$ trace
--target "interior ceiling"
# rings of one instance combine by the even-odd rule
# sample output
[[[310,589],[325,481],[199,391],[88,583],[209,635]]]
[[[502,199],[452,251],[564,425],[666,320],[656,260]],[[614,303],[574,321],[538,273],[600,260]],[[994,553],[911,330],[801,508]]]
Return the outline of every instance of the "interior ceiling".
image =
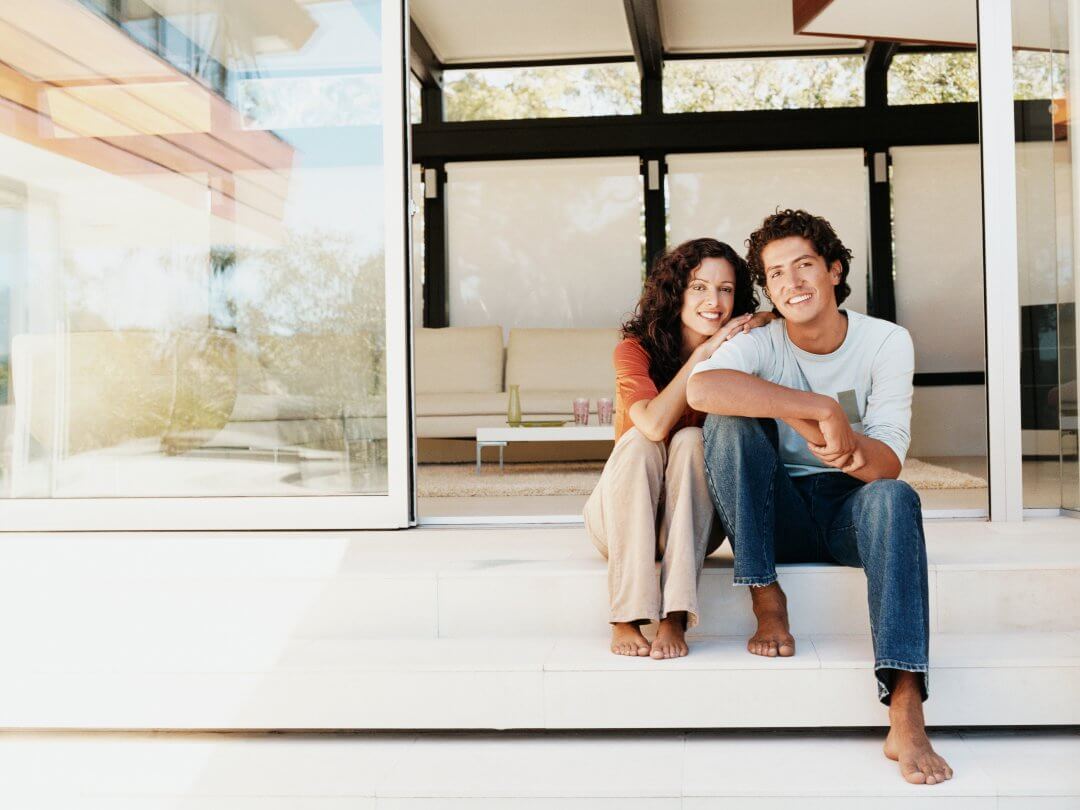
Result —
[[[829,37],[813,37],[794,34],[792,0],[659,0],[665,50],[669,53],[701,53],[731,51],[781,51],[786,50],[860,47],[863,43]]]
[[[632,56],[632,47],[622,0],[452,0],[410,0],[411,16],[443,64],[615,56]]]
[[[924,43],[958,44],[974,47],[977,37],[976,0],[904,0],[903,4],[889,0],[832,0],[802,29],[807,33]],[[1014,44],[1019,48],[1048,49],[1052,47],[1049,5],[1043,0],[1017,0],[1012,6]]]
[[[443,65],[471,63],[629,56],[633,54],[623,0],[419,0],[410,0],[411,16]],[[861,47],[862,42],[830,37],[815,37],[793,34],[792,0],[658,0],[665,52],[675,54]]]

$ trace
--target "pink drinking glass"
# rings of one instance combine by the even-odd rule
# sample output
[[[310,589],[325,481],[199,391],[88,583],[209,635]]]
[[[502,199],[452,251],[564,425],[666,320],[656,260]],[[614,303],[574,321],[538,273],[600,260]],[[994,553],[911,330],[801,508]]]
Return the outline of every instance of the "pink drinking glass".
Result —
[[[597,402],[598,424],[603,425],[608,425],[612,424],[613,406],[612,398],[603,397],[605,398],[599,398]]]
[[[578,398],[573,401],[573,406],[574,420],[576,425],[587,425],[589,420],[589,399],[585,398]]]

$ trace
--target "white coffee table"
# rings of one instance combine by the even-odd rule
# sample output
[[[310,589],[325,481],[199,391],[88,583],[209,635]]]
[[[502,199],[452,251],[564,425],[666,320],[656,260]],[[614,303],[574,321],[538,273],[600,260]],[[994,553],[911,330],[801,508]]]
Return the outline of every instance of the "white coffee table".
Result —
[[[591,425],[583,426],[571,425],[559,427],[513,427],[508,426],[476,428],[476,472],[481,473],[481,449],[488,446],[499,446],[499,457],[500,471],[503,471],[504,449],[510,441],[533,442],[599,441],[614,441],[614,425]]]

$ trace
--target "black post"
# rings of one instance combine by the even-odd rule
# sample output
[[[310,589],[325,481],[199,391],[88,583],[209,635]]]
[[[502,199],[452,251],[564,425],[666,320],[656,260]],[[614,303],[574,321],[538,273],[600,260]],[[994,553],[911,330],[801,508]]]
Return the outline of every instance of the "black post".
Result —
[[[665,187],[666,167],[665,156],[661,153],[648,153],[641,156],[641,170],[643,179],[645,211],[645,254],[644,258],[647,272],[651,267],[654,259],[666,249],[666,230]]]
[[[438,161],[423,164],[424,190],[424,244],[423,327],[445,327],[449,325],[447,249],[447,229],[445,195],[445,183],[446,177],[445,162]]]
[[[869,315],[896,322],[891,189],[889,171],[891,158],[887,149],[872,143],[866,150],[869,188],[868,200],[869,204],[870,255],[868,265],[867,309]],[[896,49],[896,43],[874,42],[868,48],[865,71],[865,93],[867,110],[884,110],[887,106],[887,79],[889,66]]]

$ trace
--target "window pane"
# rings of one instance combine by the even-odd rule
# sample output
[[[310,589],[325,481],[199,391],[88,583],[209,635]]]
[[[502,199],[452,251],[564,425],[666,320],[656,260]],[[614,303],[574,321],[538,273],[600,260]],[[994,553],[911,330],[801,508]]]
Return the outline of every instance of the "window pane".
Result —
[[[974,51],[956,51],[951,52],[917,53],[902,53],[894,56],[888,74],[888,101],[889,105],[927,104],[978,101],[977,57]]]
[[[888,103],[892,105],[973,102],[978,100],[978,70],[977,57],[975,51],[953,51],[949,52],[903,53],[895,55],[890,66],[888,81]],[[1068,55],[1060,52],[1017,50],[1014,54],[1013,70],[1014,78],[1014,98],[1018,100],[1031,100],[1061,97],[1064,92],[1063,81]]]
[[[0,299],[2,495],[20,497],[303,495],[386,492],[384,245],[383,115],[399,103],[383,99],[379,0],[345,0],[289,5],[290,12],[268,16],[253,4],[64,2],[2,4],[0,54],[6,77],[0,92]]]
[[[842,107],[855,107],[864,105],[864,58],[860,56],[840,57],[806,57],[774,59],[672,60],[665,63],[663,80],[664,110],[671,113],[690,112]]]
[[[451,121],[498,120],[635,114],[640,112],[640,84],[635,63],[628,62],[615,64],[471,70],[445,70],[443,76],[445,119]]]

